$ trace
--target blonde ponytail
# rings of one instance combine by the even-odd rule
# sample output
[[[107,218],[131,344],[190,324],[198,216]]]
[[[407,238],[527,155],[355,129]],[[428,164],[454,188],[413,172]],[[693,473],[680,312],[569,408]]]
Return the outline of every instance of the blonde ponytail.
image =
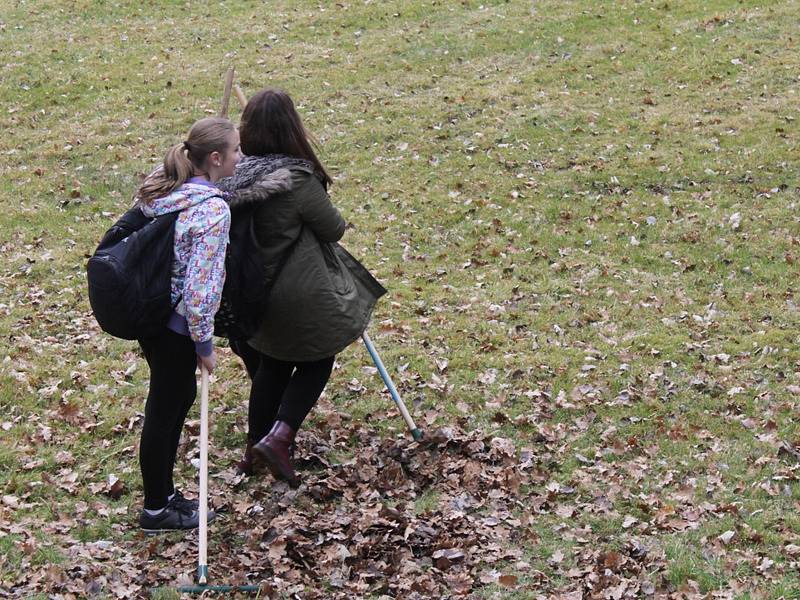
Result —
[[[190,130],[187,140],[170,148],[165,157],[162,166],[145,179],[137,191],[136,197],[139,203],[148,204],[175,191],[190,178],[201,173],[206,158],[213,152],[227,153],[228,136],[234,129],[234,125],[227,119],[216,117],[209,117],[197,121]]]

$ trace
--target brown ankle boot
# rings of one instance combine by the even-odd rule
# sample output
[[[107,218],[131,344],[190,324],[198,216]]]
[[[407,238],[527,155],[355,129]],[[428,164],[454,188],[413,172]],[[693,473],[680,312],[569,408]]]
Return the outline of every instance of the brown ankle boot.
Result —
[[[276,479],[288,482],[291,487],[295,488],[299,486],[300,481],[296,475],[291,461],[290,450],[293,444],[296,433],[289,425],[281,421],[276,421],[269,433],[251,448],[253,453],[265,462]]]
[[[253,443],[248,439],[242,459],[236,464],[236,471],[249,477],[254,474],[254,459],[252,449]]]

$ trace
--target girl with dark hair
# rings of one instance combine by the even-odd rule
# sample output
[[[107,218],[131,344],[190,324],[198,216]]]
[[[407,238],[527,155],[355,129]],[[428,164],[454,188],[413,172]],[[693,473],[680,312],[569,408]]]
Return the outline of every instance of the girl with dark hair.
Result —
[[[230,223],[230,210],[215,182],[232,174],[241,156],[238,132],[229,120],[218,118],[205,118],[193,124],[186,140],[169,150],[162,165],[143,182],[136,196],[144,214],[150,218],[180,210],[174,229],[174,254],[171,287],[171,297],[174,310],[164,330],[157,336],[138,340],[150,369],[150,382],[141,437],[139,458],[144,490],[144,506],[139,519],[140,527],[147,532],[195,528],[199,526],[198,502],[185,499],[173,484],[173,472],[178,443],[185,419],[196,395],[195,371],[201,364],[211,373],[216,364],[212,340],[214,316],[217,310],[225,277],[225,259]]]
[[[269,290],[258,331],[244,344],[231,346],[244,359],[253,380],[249,399],[247,447],[238,467],[244,474],[252,474],[256,457],[265,463],[273,475],[295,487],[300,484],[291,460],[296,433],[318,399],[330,376],[336,354],[357,339],[366,327],[376,300],[386,291],[336,243],[344,235],[345,221],[326,193],[331,179],[314,151],[310,134],[306,131],[290,97],[282,90],[264,89],[251,98],[244,110],[240,125],[241,146],[245,155],[232,178],[221,183],[226,190],[239,193],[261,186],[262,194],[249,194],[246,202],[257,202],[252,217]],[[235,220],[238,207],[234,200],[231,204]]]

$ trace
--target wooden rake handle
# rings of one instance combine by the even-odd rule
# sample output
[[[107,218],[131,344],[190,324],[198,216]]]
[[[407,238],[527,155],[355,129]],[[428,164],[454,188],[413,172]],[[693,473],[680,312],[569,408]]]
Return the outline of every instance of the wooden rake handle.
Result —
[[[244,109],[247,104],[247,99],[245,95],[241,89],[238,84],[233,86],[233,91],[242,109]]]
[[[200,455],[199,510],[199,539],[198,570],[197,577],[199,585],[206,585],[208,578],[207,542],[208,528],[207,522],[208,506],[208,439],[209,435],[208,424],[209,373],[205,366],[201,364],[201,411]]]
[[[230,66],[226,74],[223,97],[219,113],[219,117],[227,118],[230,98],[234,75],[234,67]]]

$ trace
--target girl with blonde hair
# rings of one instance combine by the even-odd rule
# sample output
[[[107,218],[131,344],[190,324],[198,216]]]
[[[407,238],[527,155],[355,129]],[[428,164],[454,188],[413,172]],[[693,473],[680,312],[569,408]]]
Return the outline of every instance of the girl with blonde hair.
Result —
[[[225,258],[230,226],[229,206],[215,183],[222,178],[231,176],[241,157],[238,132],[230,120],[219,118],[206,118],[198,121],[191,128],[185,141],[172,147],[167,153],[162,166],[146,179],[137,192],[138,202],[145,216],[154,217],[174,212],[180,212],[175,223],[171,291],[173,311],[162,332],[139,342],[150,369],[149,389],[141,438],[139,457],[144,489],[144,506],[139,518],[139,526],[147,532],[195,528],[199,526],[198,501],[187,500],[174,485],[173,473],[177,449],[184,422],[196,395],[195,369],[201,364],[211,373],[217,364],[212,342],[214,316],[219,306],[225,275]]]

